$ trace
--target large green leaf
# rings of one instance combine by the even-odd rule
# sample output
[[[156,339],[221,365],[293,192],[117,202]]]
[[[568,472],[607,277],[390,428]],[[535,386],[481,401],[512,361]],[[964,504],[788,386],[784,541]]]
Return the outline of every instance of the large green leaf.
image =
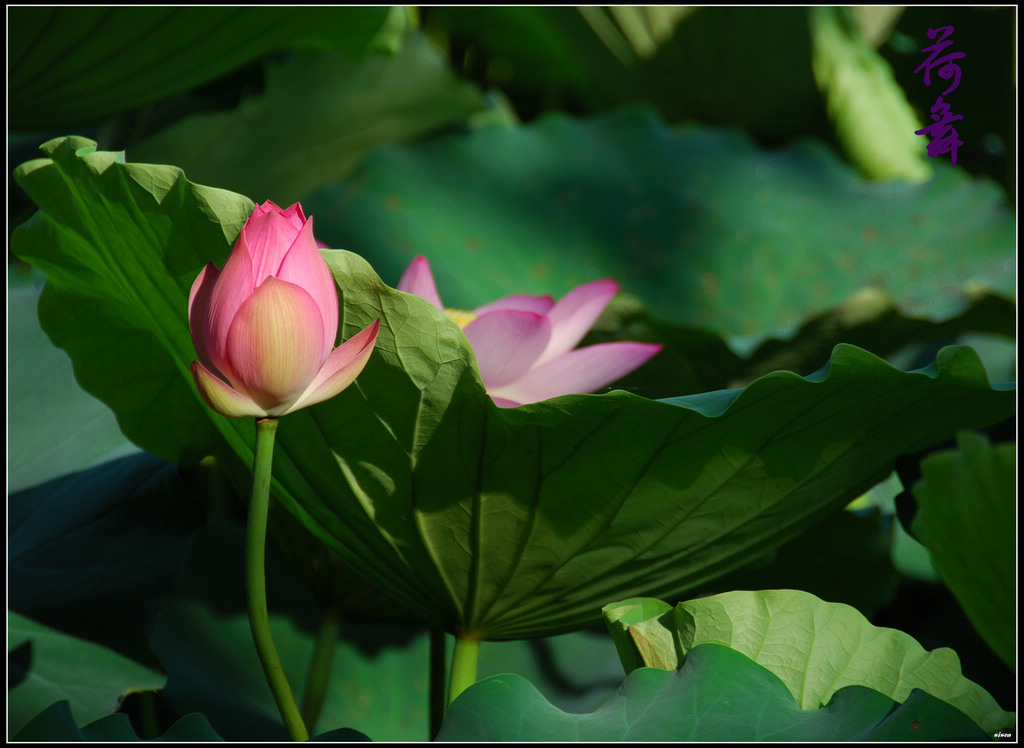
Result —
[[[11,8],[8,18],[11,44],[8,51],[10,128],[14,130],[51,130],[91,124],[108,115],[179,93],[223,74],[270,51],[294,46],[338,49],[354,55],[362,54],[387,17],[387,7],[328,8],[252,7],[21,7]]]
[[[956,431],[1002,420],[1014,411],[1013,390],[990,385],[976,355],[967,348],[948,348],[928,370],[907,374],[852,346],[838,346],[826,368],[806,379],[784,371],[767,375],[745,388],[655,402],[620,391],[600,396],[575,395],[516,409],[498,409],[484,393],[469,345],[459,328],[440,309],[384,285],[364,260],[344,251],[324,251],[341,292],[341,336],[346,339],[380,317],[381,329],[376,350],[356,384],[330,401],[288,416],[278,430],[274,490],[278,501],[351,566],[436,624],[497,639],[550,635],[592,623],[606,601],[641,594],[671,597],[762,555],[887,476],[896,455],[935,443]],[[44,211],[13,237],[15,252],[50,273],[51,286],[40,302],[41,321],[53,340],[71,353],[80,383],[113,407],[129,437],[169,460],[192,459],[229,447],[236,457],[224,463],[244,486],[252,456],[253,424],[220,417],[201,405],[187,369],[193,355],[185,311],[189,286],[206,261],[222,262],[248,200],[189,184],[172,168],[118,164],[107,154],[75,154],[82,142],[49,143],[51,158],[21,166],[16,175]]]
[[[16,178],[43,210],[13,232],[11,250],[46,273],[48,282],[39,300],[39,322],[54,343],[70,354],[79,385],[112,408],[125,435],[139,446],[172,462],[197,461],[214,450],[219,443],[204,408],[183,381],[195,352],[189,337],[181,334],[189,287],[206,261],[225,258],[254,204],[247,198],[225,191],[187,184],[177,168],[120,164],[120,154],[94,151],[95,143],[84,138],[72,137],[48,142],[43,149],[58,160],[40,159],[19,166]]]
[[[1016,443],[991,445],[982,434],[963,433],[958,436],[959,448],[929,455],[921,464],[923,478],[911,488],[921,509],[913,525],[914,534],[928,547],[935,569],[952,591],[977,630],[1003,661],[1012,667],[1015,661],[1017,628],[1014,622],[1017,610],[1014,572],[1017,553],[1015,532],[1016,486]]]
[[[458,330],[437,310],[377,285],[376,298],[354,306],[351,298],[377,281],[352,254],[328,254],[345,301],[344,326],[351,333],[378,315],[385,321],[378,353],[354,390],[281,426],[280,441],[287,456],[277,462],[276,475],[285,487],[302,486],[291,495],[311,520],[347,549],[366,542],[375,525],[429,595],[420,595],[419,607],[430,615],[442,594],[450,595],[457,616],[444,622],[496,639],[546,633],[592,621],[594,609],[615,590],[659,587],[677,592],[708,579],[790,537],[816,517],[850,499],[889,472],[892,456],[942,431],[944,422],[980,414],[954,414],[924,391],[956,380],[989,389],[975,357],[966,349],[948,349],[931,373],[903,374],[858,349],[838,347],[829,368],[806,380],[780,371],[744,389],[656,403],[618,392],[601,397],[574,396],[515,410],[498,410],[482,399]],[[325,441],[336,457],[307,457]],[[314,438],[302,425],[310,417],[325,438]],[[351,498],[336,491],[342,480],[353,488]],[[352,526],[359,515],[374,519],[374,525]],[[1012,396],[1007,391],[1002,411],[1008,413]]]
[[[177,467],[146,454],[137,454],[11,495],[8,499],[8,608],[39,622],[104,645],[140,661],[152,660],[147,647],[157,602],[177,584],[193,532],[203,516],[197,501],[182,481]]]
[[[828,702],[839,689],[852,685],[869,687],[901,703],[917,688],[952,704],[990,733],[1012,725],[1015,716],[1002,710],[989,693],[961,675],[959,659],[954,651],[944,647],[928,652],[910,636],[894,629],[874,627],[850,606],[825,602],[808,593],[794,590],[769,590],[756,592],[736,591],[680,603],[676,608],[675,628],[677,645],[684,659],[698,645],[709,643],[731,646],[771,670],[785,683],[802,709],[812,709]]]
[[[81,725],[117,711],[123,697],[131,692],[161,689],[166,681],[165,677],[100,645],[70,636],[42,625],[9,610],[7,616],[8,676],[8,737],[13,736],[34,717],[56,701],[67,700],[76,721]]]
[[[988,736],[958,710],[919,691],[901,705],[870,689],[853,686],[837,692],[826,707],[802,710],[776,675],[731,648],[713,644],[695,647],[678,673],[644,667],[630,674],[612,699],[590,714],[568,714],[552,706],[527,680],[511,675],[493,677],[467,688],[450,707],[437,740],[470,742],[647,741],[799,741],[984,740]]]
[[[383,143],[396,143],[463,119],[483,106],[482,96],[473,86],[457,78],[445,65],[439,53],[419,34],[408,37],[396,57],[372,55],[356,63],[341,55],[326,53],[300,55],[286,62],[268,63],[266,88],[262,95],[245,101],[234,111],[196,114],[171,126],[130,150],[133,161],[178,165],[198,182],[213,183],[264,200],[269,198],[283,206],[293,203],[315,188],[331,183],[346,174],[370,147]]]
[[[648,111],[633,109],[583,121],[553,114],[532,125],[512,129],[494,127],[372,153],[349,181],[308,200],[323,239],[363,253],[387,281],[395,282],[414,255],[425,254],[431,262],[444,302],[468,310],[510,293],[563,294],[576,285],[606,275],[621,281],[625,290],[642,297],[653,316],[668,322],[707,327],[730,338],[788,332],[807,318],[833,309],[865,287],[884,297],[904,315],[940,320],[963,312],[972,294],[987,289],[1012,298],[1015,276],[1013,217],[997,187],[946,167],[927,185],[867,183],[819,143],[805,142],[777,151],[762,151],[741,133],[690,126],[670,129]]]
[[[7,305],[8,359],[8,492],[15,492],[58,476],[76,471],[136,451],[119,430],[111,411],[100,402],[84,393],[75,381],[67,355],[53,347],[38,325],[36,310],[40,289],[25,287],[8,290]]]

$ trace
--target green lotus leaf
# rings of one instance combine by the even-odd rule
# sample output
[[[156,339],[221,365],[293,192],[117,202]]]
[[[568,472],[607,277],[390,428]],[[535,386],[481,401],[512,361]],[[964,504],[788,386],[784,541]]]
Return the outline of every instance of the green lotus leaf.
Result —
[[[676,608],[677,643],[685,656],[701,644],[716,643],[736,649],[772,671],[784,682],[802,709],[813,709],[828,702],[836,692],[847,686],[864,686],[902,703],[917,688],[956,707],[990,734],[1015,724],[1014,714],[1003,711],[987,691],[961,675],[959,659],[954,651],[945,647],[928,652],[912,637],[895,629],[875,627],[851,606],[826,602],[799,590],[769,590],[756,592],[734,591],[680,603]]]
[[[897,455],[936,443],[963,428],[979,428],[1012,415],[1015,399],[1011,386],[991,385],[975,353],[966,347],[947,347],[926,370],[904,373],[857,347],[838,345],[826,367],[809,377],[774,371],[743,388],[654,402],[620,390],[600,395],[572,395],[513,409],[499,409],[486,396],[468,342],[454,322],[427,301],[388,288],[364,260],[346,251],[324,250],[340,292],[340,340],[381,319],[376,349],[358,381],[334,399],[287,416],[278,429],[273,488],[276,500],[351,567],[436,625],[493,639],[552,635],[595,623],[602,604],[637,595],[672,597],[765,554],[887,476]],[[188,290],[205,262],[222,263],[251,205],[247,198],[191,184],[174,168],[119,163],[115,154],[91,153],[80,138],[48,143],[49,157],[19,167],[15,175],[42,210],[11,239],[15,253],[48,273],[50,285],[40,300],[40,322],[55,343],[70,353],[81,386],[111,406],[128,438],[168,460],[186,462],[219,452],[240,488],[249,484],[254,424],[221,417],[201,404],[187,369],[194,355],[186,317]]]
[[[763,150],[739,132],[694,125],[669,127],[649,109],[630,109],[583,120],[555,114],[518,128],[493,127],[372,152],[349,179],[306,200],[324,241],[359,250],[384,279],[395,284],[414,255],[429,258],[443,300],[450,306],[469,310],[511,293],[562,295],[577,285],[605,276],[621,282],[624,291],[641,298],[653,317],[665,322],[704,328],[744,343],[791,332],[808,318],[834,310],[853,298],[883,299],[903,315],[941,321],[963,313],[976,295],[986,291],[1013,298],[1015,277],[1013,217],[998,186],[937,164],[935,179],[923,185],[868,182],[820,143],[806,141],[775,151]],[[872,314],[874,305],[851,309],[850,314]]]
[[[40,328],[36,312],[41,289],[25,287],[8,289],[7,323],[9,352],[8,375],[8,493],[16,492],[58,476],[75,472],[137,451],[121,432],[111,411],[104,404],[84,393],[75,381],[70,362],[65,354],[55,348]]]
[[[198,501],[180,478],[178,467],[142,452],[8,496],[8,608],[40,623],[105,646],[140,663],[153,661],[147,644],[158,602],[177,584],[192,535],[204,516]]]
[[[161,689],[166,681],[164,676],[100,645],[59,632],[16,613],[7,611],[9,685],[8,690],[8,738],[16,735],[22,727],[53,703],[62,700],[69,702],[71,712],[78,723],[86,723],[115,712],[124,696],[133,692]]]
[[[187,294],[201,267],[214,258],[222,264],[254,205],[251,200],[235,193],[188,184],[179,169],[165,166],[123,164],[123,154],[95,151],[96,142],[76,136],[49,141],[42,148],[49,157],[19,165],[16,178],[42,210],[12,234],[12,251],[48,275],[38,306],[39,322],[54,344],[69,353],[79,386],[111,407],[125,436],[140,447],[171,462],[195,463],[220,447],[219,439],[203,405],[187,387],[188,367],[195,354],[187,328]]]
[[[268,63],[265,91],[235,110],[198,113],[171,125],[130,150],[135,162],[173,164],[184,169],[191,179],[274,200],[283,207],[348,173],[371,147],[384,143],[397,143],[462,120],[484,106],[480,91],[450,71],[439,51],[419,34],[407,37],[398,56],[371,55],[357,62],[335,53],[306,53],[284,62]]]
[[[976,629],[1003,661],[1012,667],[1015,661],[1016,615],[1016,588],[1014,574],[1017,553],[1015,533],[1016,487],[1016,443],[990,445],[982,434],[963,433],[958,436],[958,449],[931,454],[921,462],[922,479],[911,488],[920,510],[913,524],[914,534],[929,550],[933,565],[961,604]]]
[[[126,714],[114,714],[95,721],[83,727],[78,727],[66,700],[54,704],[39,714],[14,737],[17,741],[40,742],[142,742],[143,738],[138,737]],[[154,740],[160,742],[218,742],[223,740],[213,729],[202,714],[194,713],[180,718],[162,735]]]
[[[733,125],[775,142],[803,134],[811,127],[818,99],[811,63],[812,40],[806,7],[673,7],[611,8],[556,6],[515,7],[497,6],[477,7],[453,6],[435,8],[425,19],[426,26],[463,43],[471,41],[489,61],[490,80],[538,95],[555,89],[592,111],[613,110],[640,100],[653,103],[671,122],[694,121]]]
[[[629,674],[617,693],[597,710],[584,714],[568,714],[551,705],[528,681],[513,675],[496,676],[474,684],[451,704],[437,740],[473,742],[644,741],[754,741],[985,740],[988,736],[957,709],[918,690],[902,705],[868,688],[853,686],[837,691],[827,706],[802,710],[779,678],[741,653],[722,645],[706,644],[693,649],[678,672],[643,667]]]
[[[12,42],[9,51],[9,101],[11,105],[11,130],[51,130],[89,124],[116,113],[177,94],[220,76],[269,52],[294,46],[338,49],[354,56],[364,52],[384,23],[388,10],[383,7],[293,9],[286,7],[138,7],[41,7],[12,7],[8,19]]]

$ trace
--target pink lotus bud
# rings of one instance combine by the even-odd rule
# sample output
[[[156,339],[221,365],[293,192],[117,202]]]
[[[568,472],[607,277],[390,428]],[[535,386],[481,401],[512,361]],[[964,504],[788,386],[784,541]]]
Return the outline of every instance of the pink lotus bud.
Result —
[[[471,312],[447,309],[447,313],[459,324],[472,346],[485,387],[495,403],[503,408],[539,401],[565,394],[593,392],[636,369],[660,351],[661,345],[626,341],[598,344],[579,349],[575,348],[619,289],[617,283],[607,279],[592,282],[574,289],[556,303],[550,296],[513,295],[492,302]],[[444,310],[428,262],[423,256],[417,256],[405,272],[396,288],[421,297]]]
[[[312,219],[307,220],[299,203],[283,210],[270,201],[256,207],[244,227],[222,271],[209,263],[194,281],[189,298],[189,324],[198,359],[190,367],[198,390],[208,405],[225,416],[277,417],[333,397],[353,382],[368,361],[378,334],[379,319],[337,348],[333,348],[338,326],[338,302],[334,280],[313,236]]]

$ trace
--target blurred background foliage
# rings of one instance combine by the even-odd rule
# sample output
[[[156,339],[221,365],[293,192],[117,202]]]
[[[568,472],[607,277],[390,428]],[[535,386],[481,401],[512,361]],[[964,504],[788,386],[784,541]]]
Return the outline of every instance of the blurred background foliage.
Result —
[[[392,286],[415,253],[429,254],[445,301],[470,308],[509,292],[562,293],[602,274],[619,278],[624,289],[587,340],[659,340],[667,351],[621,384],[651,398],[740,386],[773,369],[814,372],[837,342],[855,343],[907,369],[930,362],[941,344],[966,341],[978,349],[994,382],[1015,379],[1016,8],[1008,7],[721,8],[675,7],[20,7],[8,7],[8,231],[29,218],[36,208],[9,176],[50,137],[77,134],[95,139],[100,150],[124,150],[128,161],[180,165],[190,180],[285,205],[302,200],[324,242],[363,254]],[[706,590],[792,586],[856,606],[876,623],[902,628],[927,647],[954,646],[966,672],[1008,707],[1014,699],[1014,675],[983,643],[918,546],[892,516],[896,480],[855,514],[841,514]],[[9,468],[14,491],[133,452],[108,412],[77,389],[65,356],[49,346],[32,313],[39,279],[9,255]],[[210,720],[226,738],[249,739],[273,707],[217,678],[208,655],[234,640],[241,607],[209,617],[224,595],[203,590],[192,570],[209,548],[198,541],[178,597],[154,634],[154,647],[171,661],[206,663],[210,677],[169,673],[167,708],[189,712],[198,687],[216,689],[223,709]],[[561,708],[591,709],[618,685],[617,664],[606,636],[583,631],[570,637],[485,647],[482,673],[521,671]],[[926,139],[913,134],[928,118],[939,86],[926,87],[919,72],[929,27],[954,25],[953,51],[963,51],[961,85],[950,96],[962,142],[955,167],[925,155]],[[425,633],[398,623],[395,629],[353,625],[344,658],[353,674],[335,687],[352,690],[370,679],[350,663],[385,657],[397,673],[424,666]],[[323,727],[355,726],[377,739],[421,739],[425,704],[420,680],[400,704],[373,693]],[[90,616],[29,610],[45,623],[94,640],[100,628]],[[306,599],[285,605],[296,626],[295,662],[313,638]],[[62,417],[35,417],[60,392]],[[176,634],[183,629],[207,635],[199,646]],[[372,733],[376,724],[397,725],[392,734]],[[160,590],[176,572],[161,568]]]

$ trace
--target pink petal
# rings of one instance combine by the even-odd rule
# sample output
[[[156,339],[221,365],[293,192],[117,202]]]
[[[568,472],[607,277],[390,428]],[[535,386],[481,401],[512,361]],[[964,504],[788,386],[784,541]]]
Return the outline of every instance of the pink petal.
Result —
[[[267,200],[261,205],[259,204],[255,205],[251,218],[261,216],[267,213],[274,212],[280,213],[281,209],[273,201]]]
[[[266,201],[265,205],[269,204],[275,209],[282,213],[283,216],[289,220],[296,229],[301,229],[307,221],[307,219],[299,203],[296,203],[283,211],[270,201]]]
[[[289,219],[279,213],[270,212],[258,217],[254,216],[244,226],[237,243],[243,246],[252,259],[254,282],[258,285],[268,276],[277,276],[285,257],[302,234]],[[310,227],[308,241],[315,249],[315,244]]]
[[[332,398],[350,385],[360,374],[371,354],[379,332],[380,319],[341,345],[332,352],[308,387],[285,413],[291,412]]]
[[[209,361],[215,369],[227,376],[227,338],[231,325],[238,310],[255,289],[252,277],[252,262],[247,252],[236,244],[224,267],[220,272],[215,285],[211,292],[206,312],[203,339]]]
[[[310,295],[299,286],[269,277],[246,301],[239,310],[229,332],[227,350],[230,370],[222,370],[235,388],[249,396],[271,415],[279,415],[290,407],[313,379],[323,362],[323,324],[318,307]]]
[[[444,309],[440,299],[434,279],[428,262],[424,256],[420,255],[413,260],[403,274],[397,286],[397,290],[416,295],[426,300],[439,309]]]
[[[325,358],[331,353],[337,333],[338,319],[338,303],[337,290],[334,279],[313,238],[312,227],[312,219],[309,219],[285,257],[276,277],[294,284],[306,290],[317,304],[323,323],[324,348],[321,352],[321,359]]]
[[[661,350],[662,345],[631,342],[611,342],[576,349],[546,364],[538,366],[516,381],[504,387],[488,388],[488,393],[494,398],[500,398],[521,403],[531,403],[566,394],[592,392],[613,382],[642,365]]]
[[[511,295],[487,304],[476,309],[474,313],[479,316],[490,311],[509,310],[529,311],[539,314],[547,314],[554,305],[554,299],[550,296]]]
[[[250,398],[234,389],[210,371],[198,361],[193,361],[190,368],[198,390],[203,399],[209,407],[225,416],[234,417],[264,417],[269,414]]]
[[[206,321],[210,298],[220,272],[213,263],[208,263],[194,281],[190,291],[188,306],[188,313],[191,336],[198,355],[203,364],[208,367],[212,366],[207,351],[205,334],[206,328]]]
[[[551,324],[547,316],[525,311],[505,311],[492,312],[479,316],[465,327],[464,332],[472,345],[483,381],[487,388],[499,387],[513,382],[527,372],[547,346],[551,333]]]
[[[538,361],[538,365],[548,362],[572,350],[586,334],[618,290],[618,284],[614,281],[606,279],[592,282],[579,287],[571,291],[555,304],[548,315],[552,323],[552,336],[547,348]]]

